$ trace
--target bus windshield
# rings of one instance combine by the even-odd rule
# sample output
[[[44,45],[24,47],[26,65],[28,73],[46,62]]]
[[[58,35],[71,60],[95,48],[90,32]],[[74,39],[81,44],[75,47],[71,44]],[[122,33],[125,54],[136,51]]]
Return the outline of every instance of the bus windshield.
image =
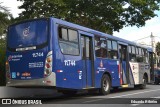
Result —
[[[40,20],[35,20],[22,23],[10,26],[8,30],[9,30],[8,33],[7,40],[8,38],[7,44],[8,48],[13,49],[24,47],[29,47],[34,46],[41,45],[47,42],[48,28],[48,21],[44,19],[38,19]]]

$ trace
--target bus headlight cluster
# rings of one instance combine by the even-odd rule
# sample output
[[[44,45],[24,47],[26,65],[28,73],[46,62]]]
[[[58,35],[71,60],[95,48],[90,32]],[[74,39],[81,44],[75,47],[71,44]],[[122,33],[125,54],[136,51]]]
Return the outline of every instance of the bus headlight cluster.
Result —
[[[45,63],[44,77],[46,77],[50,75],[52,71],[52,51],[50,51],[47,55],[47,57]]]

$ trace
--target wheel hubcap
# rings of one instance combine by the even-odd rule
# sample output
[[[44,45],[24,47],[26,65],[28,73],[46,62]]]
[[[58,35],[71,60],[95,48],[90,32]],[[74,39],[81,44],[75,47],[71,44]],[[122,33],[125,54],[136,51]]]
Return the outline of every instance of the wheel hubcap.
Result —
[[[103,87],[105,91],[108,91],[109,87],[108,82],[106,79],[103,81]]]
[[[146,81],[147,80],[143,79],[143,86],[146,86]]]

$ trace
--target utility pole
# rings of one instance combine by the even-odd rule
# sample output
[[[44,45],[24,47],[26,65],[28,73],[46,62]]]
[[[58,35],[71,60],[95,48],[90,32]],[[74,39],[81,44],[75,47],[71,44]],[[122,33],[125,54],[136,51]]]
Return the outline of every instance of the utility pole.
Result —
[[[151,40],[151,45],[153,49],[153,52],[155,52],[155,39],[152,33],[152,31],[150,36]]]
[[[154,59],[154,63],[155,61],[154,66],[156,68],[157,68],[157,64],[158,60],[157,59],[157,55],[155,47],[155,36],[154,38],[152,31],[150,36],[151,40],[151,45],[154,53],[155,53],[153,57]]]

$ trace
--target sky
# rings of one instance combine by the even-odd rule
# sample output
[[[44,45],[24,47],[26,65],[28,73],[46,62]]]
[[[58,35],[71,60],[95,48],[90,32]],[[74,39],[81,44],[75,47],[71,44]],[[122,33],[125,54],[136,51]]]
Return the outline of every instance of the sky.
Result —
[[[158,14],[158,17],[155,17],[150,20],[146,21],[146,25],[142,27],[138,28],[135,26],[132,27],[128,26],[130,27],[125,27],[118,32],[114,32],[113,35],[118,37],[132,41],[139,43],[142,43],[150,45],[151,41],[152,40],[148,37],[151,35],[151,31],[153,34],[154,37],[155,35],[155,42],[156,42],[160,41],[160,11],[157,11],[154,13]],[[18,17],[18,14],[22,12],[23,10],[18,9],[18,5],[19,7],[22,3],[22,2],[15,0],[0,0],[0,2],[3,2],[2,5],[7,7],[9,8],[11,13],[12,13],[13,17]],[[144,38],[147,37],[149,38],[143,39],[140,38]]]
[[[145,39],[141,39],[147,37],[151,35],[151,31],[154,37],[155,36],[154,38],[156,43],[157,42],[160,41],[160,28],[159,30],[160,26],[160,11],[156,11],[155,13],[159,16],[153,18],[150,20],[146,21],[146,25],[142,27],[139,28],[135,26],[131,27],[125,27],[118,32],[114,32],[114,36],[120,37],[125,39],[139,43],[143,43],[143,42],[147,44],[149,44],[151,42],[151,38],[150,37]]]
[[[18,14],[21,13],[22,10],[18,9],[18,5],[19,7],[22,3],[22,2],[15,0],[0,0],[0,4],[2,1],[2,4],[0,5],[7,7],[10,11],[11,14],[12,12],[13,17],[18,17]]]

